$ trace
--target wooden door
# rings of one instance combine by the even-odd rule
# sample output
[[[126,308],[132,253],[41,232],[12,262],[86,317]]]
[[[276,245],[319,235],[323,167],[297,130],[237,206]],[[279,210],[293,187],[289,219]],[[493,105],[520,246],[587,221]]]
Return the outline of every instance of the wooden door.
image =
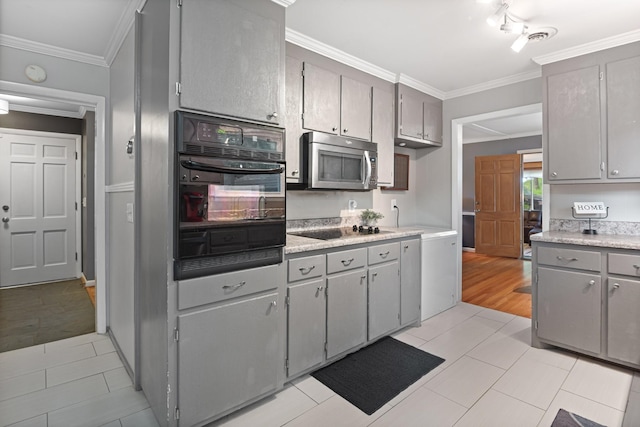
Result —
[[[0,287],[19,285],[79,277],[80,273],[77,251],[78,242],[76,230],[78,218],[76,201],[79,197],[79,189],[76,185],[76,148],[79,138],[72,135],[5,130],[0,135],[0,199],[2,221],[0,228]]]
[[[490,255],[517,258],[521,255],[521,237],[522,233],[521,224],[521,154],[509,154],[505,155],[475,157],[475,208],[476,212],[475,229],[475,243],[476,253]]]

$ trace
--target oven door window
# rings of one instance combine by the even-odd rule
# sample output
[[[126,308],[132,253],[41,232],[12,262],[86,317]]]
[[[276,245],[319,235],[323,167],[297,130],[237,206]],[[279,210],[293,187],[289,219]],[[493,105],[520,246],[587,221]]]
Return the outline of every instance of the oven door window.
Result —
[[[185,214],[180,220],[189,222],[200,221],[231,221],[277,219],[285,219],[285,178],[283,164],[273,163],[194,157],[185,157],[180,159],[181,171],[181,203],[186,204],[182,210]]]

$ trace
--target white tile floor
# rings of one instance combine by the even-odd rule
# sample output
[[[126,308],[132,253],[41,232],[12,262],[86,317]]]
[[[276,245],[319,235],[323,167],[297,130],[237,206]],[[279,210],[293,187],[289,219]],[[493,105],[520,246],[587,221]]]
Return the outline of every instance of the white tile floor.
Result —
[[[397,339],[445,358],[446,362],[411,386],[371,416],[366,415],[309,375],[299,378],[275,395],[216,422],[214,426],[388,426],[549,426],[560,407],[610,427],[621,426],[633,376],[630,371],[557,350],[541,350],[530,347],[530,320],[467,304],[461,304],[424,322],[421,327],[406,329],[395,335]],[[143,393],[135,391],[107,336],[89,335],[0,354],[0,426],[83,426],[134,427],[157,426]]]

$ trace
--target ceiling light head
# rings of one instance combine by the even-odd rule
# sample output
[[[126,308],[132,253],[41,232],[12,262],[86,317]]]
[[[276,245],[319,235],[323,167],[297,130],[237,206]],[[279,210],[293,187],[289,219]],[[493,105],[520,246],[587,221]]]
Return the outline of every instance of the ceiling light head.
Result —
[[[514,52],[519,53],[529,41],[529,34],[525,33],[519,36],[514,42],[511,46],[511,48]]]
[[[505,16],[504,23],[500,26],[500,30],[506,33],[511,34],[522,34],[526,32],[527,26],[522,22],[518,22],[510,19],[506,13]]]
[[[502,21],[503,17],[506,13],[509,7],[508,3],[502,3],[500,7],[496,10],[496,12],[487,18],[487,22],[490,26],[494,27],[498,25]]]
[[[8,114],[9,112],[9,104],[7,100],[1,99],[0,100],[0,114]]]

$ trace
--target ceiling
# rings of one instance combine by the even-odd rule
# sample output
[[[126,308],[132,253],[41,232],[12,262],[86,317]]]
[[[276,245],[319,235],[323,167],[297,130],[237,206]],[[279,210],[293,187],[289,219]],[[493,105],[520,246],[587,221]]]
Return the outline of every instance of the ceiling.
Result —
[[[528,43],[518,55],[509,48],[517,36],[505,34],[487,25],[486,18],[495,11],[500,1],[484,4],[470,0],[273,0],[287,5],[287,41],[326,54],[390,81],[400,81],[442,99],[446,99],[540,76],[541,64],[633,41],[640,40],[640,0],[509,0],[509,13],[526,23],[531,30],[543,27],[556,27],[559,33],[548,40]],[[16,47],[109,67],[131,22],[133,13],[145,0],[0,0],[0,45]],[[541,134],[541,113],[475,122],[463,128],[466,142]],[[83,114],[76,106],[48,104],[37,106],[38,101],[9,100],[12,108],[25,110],[41,108],[42,112],[61,110],[61,115]]]

